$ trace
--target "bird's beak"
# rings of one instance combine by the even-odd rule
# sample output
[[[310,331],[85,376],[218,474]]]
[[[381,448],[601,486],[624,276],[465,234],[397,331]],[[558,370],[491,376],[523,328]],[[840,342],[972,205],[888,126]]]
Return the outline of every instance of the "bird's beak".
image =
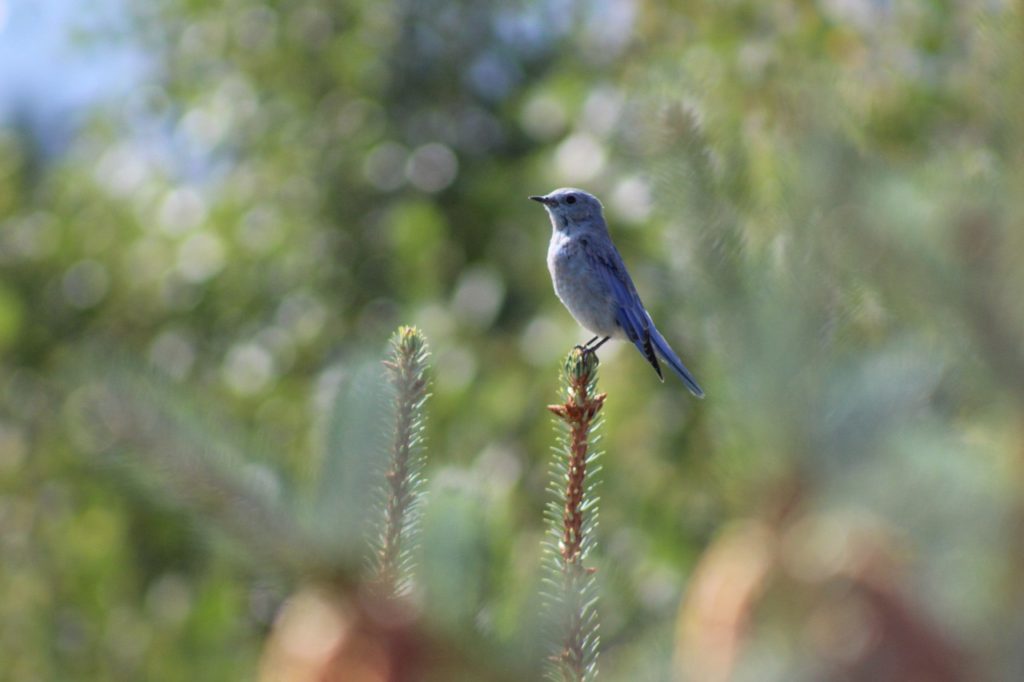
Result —
[[[549,198],[546,196],[534,195],[529,197],[529,199],[536,201],[550,207],[556,204],[555,200]]]

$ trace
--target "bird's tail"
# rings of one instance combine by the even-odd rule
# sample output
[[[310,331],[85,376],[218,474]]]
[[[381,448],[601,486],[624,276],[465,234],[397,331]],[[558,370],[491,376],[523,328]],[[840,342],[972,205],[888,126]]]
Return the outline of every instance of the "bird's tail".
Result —
[[[703,398],[705,394],[692,375],[675,353],[664,338],[652,324],[649,329],[650,337],[652,344],[666,362],[681,378],[692,394],[698,398]]]

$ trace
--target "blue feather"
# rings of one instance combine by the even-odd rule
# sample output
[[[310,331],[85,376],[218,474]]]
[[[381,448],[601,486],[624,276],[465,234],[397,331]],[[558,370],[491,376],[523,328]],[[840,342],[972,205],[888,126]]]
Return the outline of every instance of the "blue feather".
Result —
[[[703,398],[705,394],[692,375],[682,362],[677,356],[664,338],[652,324],[650,328],[650,333],[651,341],[658,352],[669,365],[682,379],[692,394],[699,398]]]
[[[661,370],[654,349],[680,377],[692,394],[699,398],[703,398],[705,394],[692,375],[656,328],[649,314],[646,310],[625,267],[616,249],[612,245],[610,252],[606,255],[595,253],[588,253],[593,260],[597,261],[595,270],[600,273],[611,291],[618,308],[616,319],[629,339],[645,357],[663,380]]]

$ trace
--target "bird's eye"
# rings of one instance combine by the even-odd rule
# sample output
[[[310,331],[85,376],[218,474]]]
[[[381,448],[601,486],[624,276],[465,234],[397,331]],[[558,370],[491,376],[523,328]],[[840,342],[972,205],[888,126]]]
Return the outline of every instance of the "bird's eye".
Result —
[[[575,195],[569,195],[566,199],[566,203],[568,204],[572,204],[576,203],[576,199]]]

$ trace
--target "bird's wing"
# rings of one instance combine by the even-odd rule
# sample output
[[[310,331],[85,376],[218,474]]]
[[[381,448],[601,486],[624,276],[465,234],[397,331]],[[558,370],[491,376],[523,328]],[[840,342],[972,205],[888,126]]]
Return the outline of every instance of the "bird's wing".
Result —
[[[605,249],[588,242],[583,250],[591,260],[591,264],[606,282],[617,307],[617,321],[628,337],[654,368],[663,381],[663,377],[658,358],[659,354],[680,377],[694,396],[704,397],[704,393],[692,375],[659,332],[645,308],[615,246],[609,243]]]
[[[616,320],[625,333],[656,371],[659,377],[663,381],[663,373],[652,343],[651,331],[653,324],[615,247],[609,244],[605,249],[598,248],[586,241],[584,251],[591,261],[592,269],[600,274],[612,296],[616,309]]]

